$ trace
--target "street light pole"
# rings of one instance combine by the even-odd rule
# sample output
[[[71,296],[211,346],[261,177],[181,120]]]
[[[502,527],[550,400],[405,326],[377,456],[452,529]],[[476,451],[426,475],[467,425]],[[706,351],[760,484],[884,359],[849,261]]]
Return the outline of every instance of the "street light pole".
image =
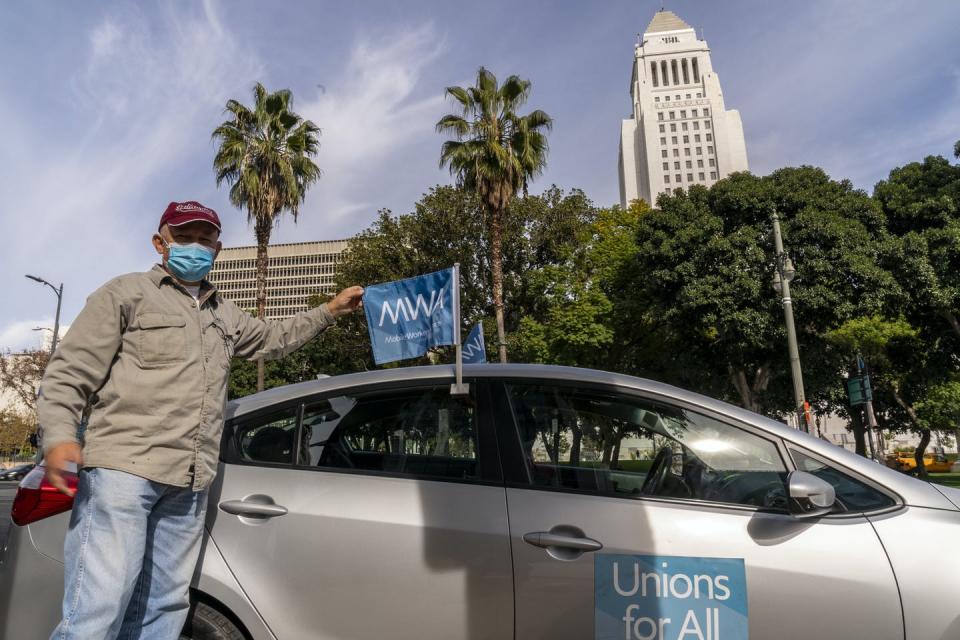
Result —
[[[793,312],[789,283],[795,277],[795,270],[789,257],[784,251],[778,215],[774,211],[771,215],[776,255],[776,270],[774,276],[774,287],[782,296],[782,303],[784,311],[793,386],[798,423],[803,431],[809,433],[809,426],[807,422],[806,403]]]
[[[51,359],[55,351],[58,343],[59,331],[59,321],[61,309],[63,288],[63,283],[60,284],[58,288],[44,279],[26,273],[25,277],[49,287],[54,292],[57,297],[57,305],[52,339],[51,352],[50,350]]]

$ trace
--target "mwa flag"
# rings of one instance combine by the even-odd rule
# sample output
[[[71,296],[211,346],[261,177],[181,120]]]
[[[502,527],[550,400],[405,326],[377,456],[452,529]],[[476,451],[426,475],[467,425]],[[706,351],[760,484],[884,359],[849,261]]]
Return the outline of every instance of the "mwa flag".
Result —
[[[407,279],[365,287],[363,302],[373,350],[374,360],[378,364],[422,356],[431,347],[454,344],[454,268]]]
[[[486,363],[486,350],[482,328],[482,324],[478,322],[470,332],[462,346],[462,361],[466,364]]]

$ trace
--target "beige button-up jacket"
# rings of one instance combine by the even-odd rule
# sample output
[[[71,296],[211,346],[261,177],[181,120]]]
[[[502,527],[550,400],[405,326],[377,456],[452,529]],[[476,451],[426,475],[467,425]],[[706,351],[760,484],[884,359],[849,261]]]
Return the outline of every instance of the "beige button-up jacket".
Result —
[[[88,425],[83,435],[84,466],[122,470],[158,482],[202,490],[208,486],[216,474],[231,357],[274,359],[293,352],[335,321],[325,304],[283,321],[261,321],[240,309],[205,281],[196,300],[158,264],[150,271],[119,276],[93,293],[52,357],[41,383],[38,411],[45,449],[67,441],[78,441],[78,426],[86,404],[92,402]]]

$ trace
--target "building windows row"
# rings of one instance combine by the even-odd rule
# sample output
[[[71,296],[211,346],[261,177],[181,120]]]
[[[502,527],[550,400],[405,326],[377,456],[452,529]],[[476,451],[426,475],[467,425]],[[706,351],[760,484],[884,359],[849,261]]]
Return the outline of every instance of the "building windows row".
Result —
[[[680,173],[675,174],[663,173],[663,182],[667,184],[671,183],[671,177],[674,183],[679,184],[683,183],[684,174]],[[703,182],[707,180],[705,172],[698,172],[696,175],[699,181]],[[694,183],[694,173],[688,173],[685,176],[688,183]],[[710,180],[717,180],[717,173],[713,171],[709,173]]]
[[[654,87],[682,85],[700,82],[700,75],[698,57],[666,60],[650,61],[650,77]]]
[[[703,96],[701,92],[697,92],[694,96],[698,99],[702,98]],[[664,102],[669,102],[672,98],[667,94],[664,98]],[[655,96],[654,99],[655,102],[661,102],[661,96]],[[693,98],[689,92],[685,97],[686,100],[690,100]],[[681,100],[681,95],[676,93],[675,100]]]
[[[700,156],[704,155],[703,146],[698,146],[694,148],[696,156]],[[707,155],[714,155],[714,147],[711,145],[706,146],[706,150]],[[683,156],[691,156],[691,147],[683,147]],[[665,148],[661,150],[661,158],[667,158],[668,156],[669,150]],[[679,148],[672,148],[672,155],[675,157],[679,157]],[[677,141],[676,137],[672,137],[672,143],[677,145]],[[665,145],[665,138],[660,138],[661,145]],[[688,142],[684,139],[684,143]]]
[[[340,261],[342,255],[338,253],[333,253],[325,254],[309,254],[294,256],[286,256],[272,257],[268,258],[268,267],[320,264],[334,264]],[[221,270],[256,269],[256,258],[243,259],[222,258],[216,262],[216,267]]]
[[[279,292],[288,288],[297,286],[304,287],[318,287],[332,285],[334,280],[334,276],[323,276],[314,278],[302,278],[294,280],[286,279],[268,279],[267,284],[268,291],[275,292]],[[255,281],[250,280],[221,283],[214,283],[217,288],[225,294],[246,291],[254,292],[256,289]]]
[[[677,119],[677,112],[670,110],[666,117],[662,111],[657,113],[657,118],[658,122],[662,122],[667,118],[672,121]],[[700,129],[700,121],[695,119],[692,123],[692,127],[695,131]],[[702,122],[705,129],[711,129],[711,123],[709,119]],[[688,122],[680,123],[682,132],[688,130]],[[685,110],[681,110],[679,119],[686,119],[687,115]],[[670,131],[677,131],[676,123],[670,122]],[[665,125],[660,123],[659,128],[659,132],[665,132]]]
[[[338,271],[334,264],[302,267],[286,268],[269,267],[267,278],[290,278],[332,275]],[[255,269],[233,270],[224,270],[215,265],[214,269],[210,274],[210,282],[221,283],[231,281],[251,281],[255,279],[256,273]]]

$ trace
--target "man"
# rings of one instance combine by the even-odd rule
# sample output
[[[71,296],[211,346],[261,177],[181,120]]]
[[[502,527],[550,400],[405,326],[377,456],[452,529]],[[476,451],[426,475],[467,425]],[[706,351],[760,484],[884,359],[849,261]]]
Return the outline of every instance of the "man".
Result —
[[[152,243],[161,260],[151,271],[117,277],[92,294],[51,360],[42,382],[38,406],[48,480],[60,490],[70,494],[63,472],[71,462],[81,467],[65,548],[65,589],[62,618],[51,638],[92,640],[107,638],[177,639],[188,612],[188,587],[198,559],[209,486],[216,472],[231,357],[269,359],[285,356],[360,305],[363,289],[350,286],[324,305],[281,322],[263,322],[223,298],[205,278],[220,248],[220,220],[213,210],[193,201],[168,205]],[[81,414],[89,404],[90,415],[83,434],[77,437]]]

